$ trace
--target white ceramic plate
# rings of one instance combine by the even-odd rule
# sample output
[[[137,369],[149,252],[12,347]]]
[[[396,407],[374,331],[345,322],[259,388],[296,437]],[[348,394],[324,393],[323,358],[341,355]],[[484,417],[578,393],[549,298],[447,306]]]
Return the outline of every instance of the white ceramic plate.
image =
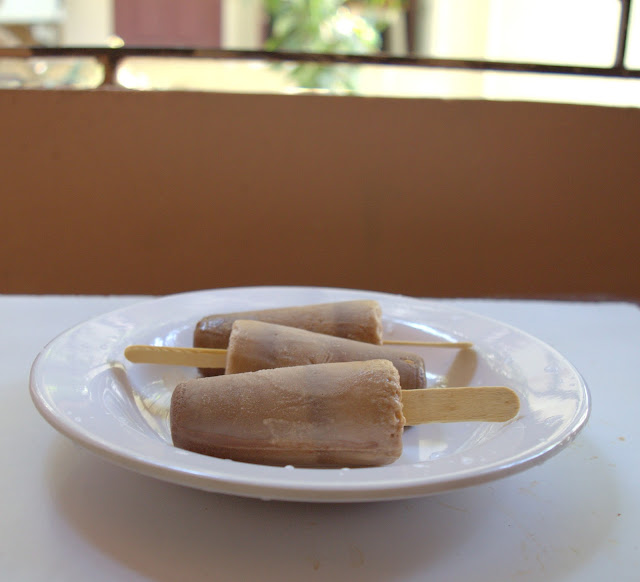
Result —
[[[510,326],[436,302],[380,293],[339,289],[290,287],[255,287],[192,292],[142,302],[92,319],[71,329],[54,339],[40,354],[32,367],[30,387],[33,401],[44,418],[62,434],[114,462],[153,477],[209,491],[271,499],[317,501],[365,501],[404,498],[432,494],[497,479],[540,463],[567,445],[587,421],[590,404],[588,390],[578,372],[559,354],[542,342]],[[172,447],[168,424],[168,408],[172,389],[182,379],[197,374],[193,369],[168,366],[132,364],[124,359],[123,350],[129,344],[190,345],[195,323],[206,314],[279,306],[300,305],[360,298],[374,298],[382,304],[385,337],[396,339],[427,339],[474,342],[475,350],[417,349],[425,356],[429,385],[507,385],[517,392],[522,402],[519,416],[508,423],[471,423],[419,425],[405,430],[403,456],[393,464],[385,467],[335,470],[263,466],[209,457]]]

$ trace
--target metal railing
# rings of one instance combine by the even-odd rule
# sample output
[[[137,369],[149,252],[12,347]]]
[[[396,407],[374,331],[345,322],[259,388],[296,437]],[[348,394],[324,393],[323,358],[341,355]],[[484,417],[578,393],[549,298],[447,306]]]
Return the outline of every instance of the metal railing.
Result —
[[[93,47],[30,47],[0,48],[0,58],[93,57],[104,66],[104,80],[102,84],[107,86],[116,84],[116,72],[121,61],[131,57],[192,58],[226,60],[260,60],[270,62],[291,62],[325,64],[374,65],[434,68],[473,71],[485,71],[570,75],[632,79],[640,79],[640,70],[627,68],[625,62],[631,6],[631,0],[620,0],[621,8],[614,62],[611,67],[582,66],[473,59],[460,59],[412,56],[393,56],[382,53],[370,55],[294,52],[273,52],[261,50],[232,50],[212,48],[181,48],[124,46],[119,48]]]

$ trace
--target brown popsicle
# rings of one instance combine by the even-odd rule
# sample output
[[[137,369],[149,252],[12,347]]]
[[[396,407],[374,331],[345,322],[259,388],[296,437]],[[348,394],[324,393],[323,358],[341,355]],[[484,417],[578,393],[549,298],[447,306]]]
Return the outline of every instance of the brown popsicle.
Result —
[[[347,301],[249,311],[210,315],[201,319],[197,324],[194,331],[193,342],[194,347],[205,348],[227,348],[234,321],[238,319],[263,321],[307,330],[319,333],[375,344],[382,345],[382,314],[380,304],[374,300],[354,300]],[[201,368],[200,372],[204,375],[214,375],[224,373],[223,369]]]
[[[405,350],[367,343],[265,322],[238,319],[233,324],[228,346],[226,360],[226,374],[235,374],[266,369],[335,362],[363,361],[381,359],[390,360],[398,371],[401,386],[403,390],[426,388],[426,376],[423,358],[418,355]]]
[[[230,375],[192,379],[178,385],[173,393],[170,412],[171,434],[175,446],[198,453],[245,462],[275,465],[294,465],[300,467],[363,467],[390,464],[402,454],[402,436],[404,424],[399,374],[387,359],[363,362],[332,363],[264,370]]]
[[[255,320],[289,326],[374,344],[382,344],[382,314],[380,304],[374,300],[354,300],[348,301],[269,309],[210,315],[202,319],[197,323],[194,333],[194,347],[227,348],[233,322],[237,319]]]

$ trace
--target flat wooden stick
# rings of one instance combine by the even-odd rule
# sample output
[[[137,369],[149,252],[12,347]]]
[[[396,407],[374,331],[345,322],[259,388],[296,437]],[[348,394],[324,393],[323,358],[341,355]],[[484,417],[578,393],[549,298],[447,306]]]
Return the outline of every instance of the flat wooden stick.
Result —
[[[132,345],[126,348],[124,352],[126,358],[130,361],[136,363],[140,363],[173,365],[206,368],[225,368],[227,349],[201,348],[177,347],[164,346]]]
[[[224,368],[226,364],[226,349],[161,346],[141,345],[130,345],[125,350],[125,357],[130,361],[136,363],[163,364],[207,368]],[[469,348],[473,344],[465,342],[403,342],[399,340],[389,340],[384,344],[410,345],[441,348]]]
[[[436,348],[449,348],[468,349],[474,346],[471,342],[440,342],[422,341],[400,340],[383,340],[383,344],[388,345],[401,345]]]
[[[414,425],[428,423],[468,422],[469,421],[504,422],[513,418],[518,414],[520,403],[518,396],[514,391],[506,387],[453,387],[451,388],[432,388],[409,390],[402,390],[403,411],[407,425]]]

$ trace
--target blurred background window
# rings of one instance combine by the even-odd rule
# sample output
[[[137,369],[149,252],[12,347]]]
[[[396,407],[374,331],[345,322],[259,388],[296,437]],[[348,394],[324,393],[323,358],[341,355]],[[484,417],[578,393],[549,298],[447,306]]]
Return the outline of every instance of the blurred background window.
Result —
[[[123,47],[194,47],[252,51],[261,50],[360,55],[383,55],[499,61],[606,68],[616,65],[621,16],[630,8],[624,65],[628,70],[640,68],[640,8],[629,0],[0,0],[0,46]],[[118,66],[117,82],[130,89],[174,89],[255,92],[290,92],[307,90],[364,95],[535,100],[630,106],[640,106],[640,80],[633,78],[499,72],[392,65],[363,65],[289,62],[276,65],[249,53],[245,59],[127,58]],[[68,60],[35,59],[27,62],[0,57],[0,86],[97,86],[103,81],[100,64],[90,58],[79,65]]]

